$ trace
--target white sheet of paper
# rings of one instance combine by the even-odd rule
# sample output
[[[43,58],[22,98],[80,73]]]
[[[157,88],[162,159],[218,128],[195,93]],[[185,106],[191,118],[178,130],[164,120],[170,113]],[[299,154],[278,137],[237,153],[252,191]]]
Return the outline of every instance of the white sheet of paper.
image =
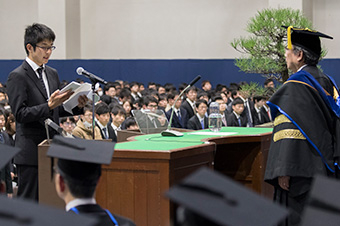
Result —
[[[194,135],[209,135],[224,136],[234,135],[238,133],[236,132],[218,132],[204,131],[201,131],[197,132],[192,132],[187,134]]]
[[[83,84],[75,90],[75,93],[71,95],[71,97],[67,100],[63,102],[64,109],[68,112],[72,114],[72,109],[78,105],[78,100],[79,96],[84,95],[85,95],[90,99],[92,100],[92,93],[91,87],[92,87],[90,83],[85,83]],[[91,95],[89,95],[90,93]]]

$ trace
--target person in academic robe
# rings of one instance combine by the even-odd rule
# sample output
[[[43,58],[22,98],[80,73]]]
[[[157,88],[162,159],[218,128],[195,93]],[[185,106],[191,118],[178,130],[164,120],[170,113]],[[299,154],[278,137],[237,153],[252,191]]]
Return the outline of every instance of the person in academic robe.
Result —
[[[288,26],[287,33],[288,44],[286,48],[285,55],[287,66],[293,73],[287,81],[271,98],[268,103],[271,109],[271,113],[274,120],[274,128],[265,173],[265,181],[273,185],[275,190],[274,199],[290,209],[291,214],[286,223],[290,225],[299,225],[301,217],[311,186],[314,176],[318,174],[333,176],[335,171],[334,160],[338,158],[340,137],[339,136],[339,108],[337,104],[339,93],[338,89],[333,79],[319,70],[317,66],[321,53],[320,37],[331,38],[331,37],[316,31]]]
[[[114,144],[111,142],[105,142],[90,140],[84,140],[61,137],[56,135],[47,154],[48,156],[58,158],[57,166],[55,168],[55,187],[58,195],[66,204],[65,210],[69,212],[73,212],[76,214],[86,215],[95,218],[99,221],[98,226],[112,226],[116,225],[123,226],[135,226],[132,220],[115,214],[97,204],[95,197],[95,193],[98,182],[101,176],[101,164],[110,164],[112,159],[114,148]]]
[[[197,100],[195,104],[196,108],[196,112],[197,112],[194,116],[189,119],[187,126],[188,129],[196,130],[200,130],[209,128],[209,124],[208,119],[206,116],[206,114],[208,106],[206,101],[202,99],[198,100]]]

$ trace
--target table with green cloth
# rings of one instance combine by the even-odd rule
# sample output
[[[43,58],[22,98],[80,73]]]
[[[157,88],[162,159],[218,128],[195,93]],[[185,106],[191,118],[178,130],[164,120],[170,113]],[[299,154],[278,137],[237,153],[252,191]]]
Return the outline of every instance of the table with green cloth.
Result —
[[[233,178],[253,190],[265,196],[271,196],[271,190],[263,182],[264,169],[269,148],[272,128],[265,128],[223,127],[220,132],[212,132],[205,130],[186,132],[180,137],[164,137],[159,134],[150,134],[131,137],[128,142],[116,143],[115,152],[110,166],[103,165],[102,177],[97,190],[97,201],[104,207],[113,212],[133,219],[137,225],[171,225],[175,209],[173,204],[163,196],[164,192],[184,178],[202,166],[209,167]]]

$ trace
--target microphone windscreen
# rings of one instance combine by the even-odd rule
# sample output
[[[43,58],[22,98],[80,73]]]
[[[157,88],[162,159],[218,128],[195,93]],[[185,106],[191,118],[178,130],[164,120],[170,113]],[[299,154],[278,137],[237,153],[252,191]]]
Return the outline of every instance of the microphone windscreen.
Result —
[[[82,74],[84,70],[82,67],[78,67],[76,70],[76,71],[78,75],[82,75]]]
[[[202,77],[199,75],[191,81],[189,85],[192,86]]]

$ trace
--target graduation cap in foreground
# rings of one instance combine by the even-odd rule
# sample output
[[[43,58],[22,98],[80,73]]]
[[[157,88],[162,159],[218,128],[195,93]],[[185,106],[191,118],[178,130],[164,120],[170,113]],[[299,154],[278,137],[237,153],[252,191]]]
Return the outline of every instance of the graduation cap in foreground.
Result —
[[[292,26],[281,26],[287,29],[287,40],[288,44],[287,47],[288,49],[292,49],[292,44],[306,49],[313,53],[317,56],[320,56],[321,52],[321,45],[319,37],[331,39],[333,39],[333,37],[327,35],[320,32],[316,31],[306,28],[296,28]]]
[[[10,199],[3,195],[0,195],[0,225],[13,226],[20,226],[24,225],[37,226],[61,226],[59,225],[68,226],[85,226],[96,225],[97,219],[82,215],[66,212],[63,210],[54,208],[44,205],[33,202],[20,199]]]
[[[201,216],[217,225],[240,226],[272,226],[277,224],[286,218],[288,214],[288,210],[261,196],[221,174],[206,168],[201,168],[178,184],[171,188],[166,194],[172,201],[191,211],[197,216]]]
[[[54,157],[58,158],[58,170],[61,175],[66,175],[72,179],[76,181],[83,181],[85,180],[90,181],[100,177],[101,171],[101,164],[111,164],[115,143],[111,142],[100,141],[92,140],[76,139],[59,136],[55,136],[49,149],[46,156]]]
[[[20,148],[15,147],[3,144],[0,143],[0,170],[5,167],[6,164],[10,162],[13,157],[18,154],[21,150]]]
[[[309,201],[304,210],[302,217],[302,226],[317,226],[321,225],[334,226],[338,226],[340,221],[340,198],[339,194],[340,188],[340,181],[322,176],[317,176],[315,177],[309,197]]]

